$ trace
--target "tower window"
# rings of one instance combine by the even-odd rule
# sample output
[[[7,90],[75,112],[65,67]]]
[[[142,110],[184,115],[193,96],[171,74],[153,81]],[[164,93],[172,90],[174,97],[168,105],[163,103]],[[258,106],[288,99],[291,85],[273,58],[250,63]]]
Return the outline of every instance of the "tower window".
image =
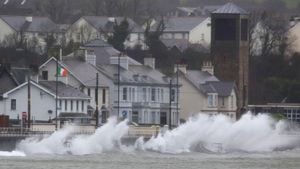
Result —
[[[236,20],[234,19],[216,19],[215,22],[215,40],[227,40],[231,41],[236,40]]]
[[[241,22],[241,40],[243,41],[247,41],[248,39],[248,19],[242,19]]]

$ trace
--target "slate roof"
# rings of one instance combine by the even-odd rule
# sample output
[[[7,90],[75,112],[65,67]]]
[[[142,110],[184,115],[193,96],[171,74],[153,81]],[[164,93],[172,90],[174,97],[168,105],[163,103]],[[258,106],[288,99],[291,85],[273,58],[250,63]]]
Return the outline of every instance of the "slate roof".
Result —
[[[185,75],[186,78],[191,82],[197,86],[200,86],[198,85],[203,84],[207,82],[208,81],[219,81],[216,77],[205,71],[195,70],[187,70],[187,73]]]
[[[174,46],[178,48],[181,51],[183,51],[189,47],[189,43],[187,39],[163,39],[161,40],[164,45],[170,48],[174,47]]]
[[[125,18],[123,17],[115,17],[97,16],[83,16],[82,18],[84,19],[90,24],[97,29],[99,29],[106,32],[112,32],[114,24],[108,20],[111,18],[115,18],[117,23],[119,23]],[[143,33],[144,31],[141,26],[140,26],[131,19],[132,18],[127,18],[129,25],[130,32],[134,32]]]
[[[195,28],[197,26],[204,21],[208,17],[169,17],[171,18],[166,18],[164,22],[165,26],[164,32],[188,32]],[[159,23],[160,22],[156,22],[151,28],[152,31],[154,31],[157,27]]]
[[[0,18],[15,30],[18,31],[24,30],[27,32],[52,32],[57,31],[59,30],[57,25],[47,17],[41,17],[33,16],[32,18],[32,22],[30,22],[26,21],[26,17],[24,16],[14,16],[2,15]]]
[[[19,85],[15,78],[13,76],[7,69],[0,66],[0,96],[6,92],[11,90],[12,89],[18,86]]]
[[[108,78],[102,74],[97,70],[97,68],[90,64],[73,57],[74,58],[68,58],[63,60],[64,65],[66,65],[69,70],[86,86],[90,86],[95,87],[96,85],[96,73],[99,73],[99,82],[99,87],[109,87],[109,85]]]
[[[200,86],[202,90],[206,93],[218,93],[219,96],[230,96],[232,91],[233,89],[234,91],[234,82],[228,82],[216,81],[214,82],[206,82],[205,84],[201,84]]]
[[[89,42],[82,46],[81,48],[84,49],[92,50],[96,56],[96,65],[109,64],[110,64],[110,58],[113,57],[117,57],[122,53],[116,49],[112,46],[106,42],[100,39],[96,39]],[[128,58],[131,64],[141,64],[139,63],[133,59],[127,56],[124,56]]]
[[[16,8],[29,8],[33,6],[34,4],[34,0],[0,0],[0,7],[3,7],[12,6]]]
[[[153,69],[147,66],[141,65],[129,65],[128,70],[121,68],[120,72],[120,77],[121,83],[128,83],[137,85],[138,84],[157,85],[168,85],[168,82],[165,75],[159,71],[155,69]],[[115,83],[117,80],[118,69],[117,65],[100,65],[102,66],[98,66],[99,70],[106,74],[113,79],[115,79]]]
[[[89,99],[90,97],[84,94],[84,93],[77,89],[69,85],[67,85],[59,81],[58,82],[58,97],[63,98],[76,98],[85,99]],[[39,84],[40,85],[48,90],[52,93],[55,94],[56,92],[56,81],[40,81]]]
[[[229,96],[234,88],[235,87],[234,82],[226,82],[220,81],[213,75],[205,71],[193,70],[187,70],[187,74],[183,74],[189,82],[193,84],[199,91],[205,93],[205,94],[210,93],[218,93],[219,96]]]
[[[231,2],[229,2],[218,9],[212,12],[214,14],[250,14],[247,11],[238,6]]]

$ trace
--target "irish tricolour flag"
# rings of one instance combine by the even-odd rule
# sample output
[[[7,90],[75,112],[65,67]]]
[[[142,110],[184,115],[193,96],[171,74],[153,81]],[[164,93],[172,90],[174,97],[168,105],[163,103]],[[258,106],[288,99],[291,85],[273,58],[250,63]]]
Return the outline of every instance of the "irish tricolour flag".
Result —
[[[67,75],[67,70],[63,68],[59,67],[57,69],[57,75],[59,76],[66,77]]]

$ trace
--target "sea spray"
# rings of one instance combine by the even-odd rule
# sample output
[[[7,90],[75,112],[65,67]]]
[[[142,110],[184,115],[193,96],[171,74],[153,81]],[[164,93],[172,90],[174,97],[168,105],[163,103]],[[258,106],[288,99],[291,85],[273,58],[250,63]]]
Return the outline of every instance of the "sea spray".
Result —
[[[127,124],[127,120],[121,121],[123,122],[117,123],[117,118],[110,118],[106,124],[95,131],[95,134],[88,136],[77,136],[73,139],[71,140],[70,145],[70,152],[73,154],[77,155],[90,154],[94,154],[101,153],[106,151],[110,151],[116,148],[121,146],[121,139],[124,135],[128,133],[129,126],[128,128]]]
[[[227,152],[234,151],[260,152],[267,151],[272,151],[281,148],[291,148],[299,145],[300,140],[299,136],[294,137],[290,137],[283,134],[287,129],[286,124],[281,121],[277,122],[267,115],[259,115],[255,116],[249,113],[242,117],[239,121],[233,122],[227,117],[223,115],[211,116],[200,114],[197,117],[189,119],[186,123],[171,131],[168,131],[163,134],[159,134],[157,137],[153,137],[145,143],[142,139],[138,139],[135,145],[137,149],[156,151],[166,153],[178,153],[194,151],[203,151],[207,150],[214,151],[223,151]]]
[[[20,151],[24,152],[26,154],[65,154],[68,152],[68,148],[66,145],[68,139],[74,131],[74,126],[66,126],[66,127],[60,130],[54,132],[53,134],[49,135],[31,137],[21,141],[17,146],[17,150]]]
[[[113,150],[114,149],[121,146],[121,139],[124,135],[128,133],[127,119],[119,123],[118,122],[116,117],[112,117],[108,119],[108,122],[96,130],[94,134],[90,135],[76,135],[72,134],[76,131],[76,126],[68,126],[63,129],[59,130],[55,132],[50,136],[38,137],[34,137],[28,138],[20,142],[17,146],[17,150],[25,153],[26,154],[72,154],[76,155],[91,154],[95,154]]]

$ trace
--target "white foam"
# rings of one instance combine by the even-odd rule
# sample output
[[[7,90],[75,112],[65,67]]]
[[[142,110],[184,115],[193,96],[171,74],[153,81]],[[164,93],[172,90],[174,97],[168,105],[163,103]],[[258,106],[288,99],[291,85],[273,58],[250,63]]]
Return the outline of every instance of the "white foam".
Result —
[[[22,157],[26,156],[25,153],[18,151],[14,151],[10,152],[6,151],[0,151],[0,156],[13,157]]]
[[[232,122],[228,117],[221,115],[211,117],[202,113],[198,117],[191,119],[186,123],[171,131],[167,131],[164,135],[160,134],[156,137],[153,137],[148,141],[144,143],[140,138],[136,144],[136,147],[143,150],[149,150],[167,153],[179,153],[193,151],[202,151],[198,149],[207,149],[211,151],[246,151],[250,152],[259,151],[273,151],[273,150],[285,147],[293,147],[298,146],[300,139],[299,137],[289,137],[281,134],[287,130],[285,123],[281,121],[279,122],[274,121],[273,119],[266,115],[260,115],[254,116],[249,113],[245,115],[237,122]]]
[[[121,138],[128,132],[127,119],[119,123],[118,122],[116,117],[111,117],[106,124],[96,130],[94,134],[90,135],[78,135],[76,136],[72,134],[75,130],[75,126],[70,126],[56,132],[49,136],[46,136],[42,138],[34,137],[26,139],[20,142],[17,146],[17,150],[23,151],[27,154],[72,154],[77,155],[90,154],[94,154],[101,153],[105,151],[110,151],[117,147],[121,146]]]

